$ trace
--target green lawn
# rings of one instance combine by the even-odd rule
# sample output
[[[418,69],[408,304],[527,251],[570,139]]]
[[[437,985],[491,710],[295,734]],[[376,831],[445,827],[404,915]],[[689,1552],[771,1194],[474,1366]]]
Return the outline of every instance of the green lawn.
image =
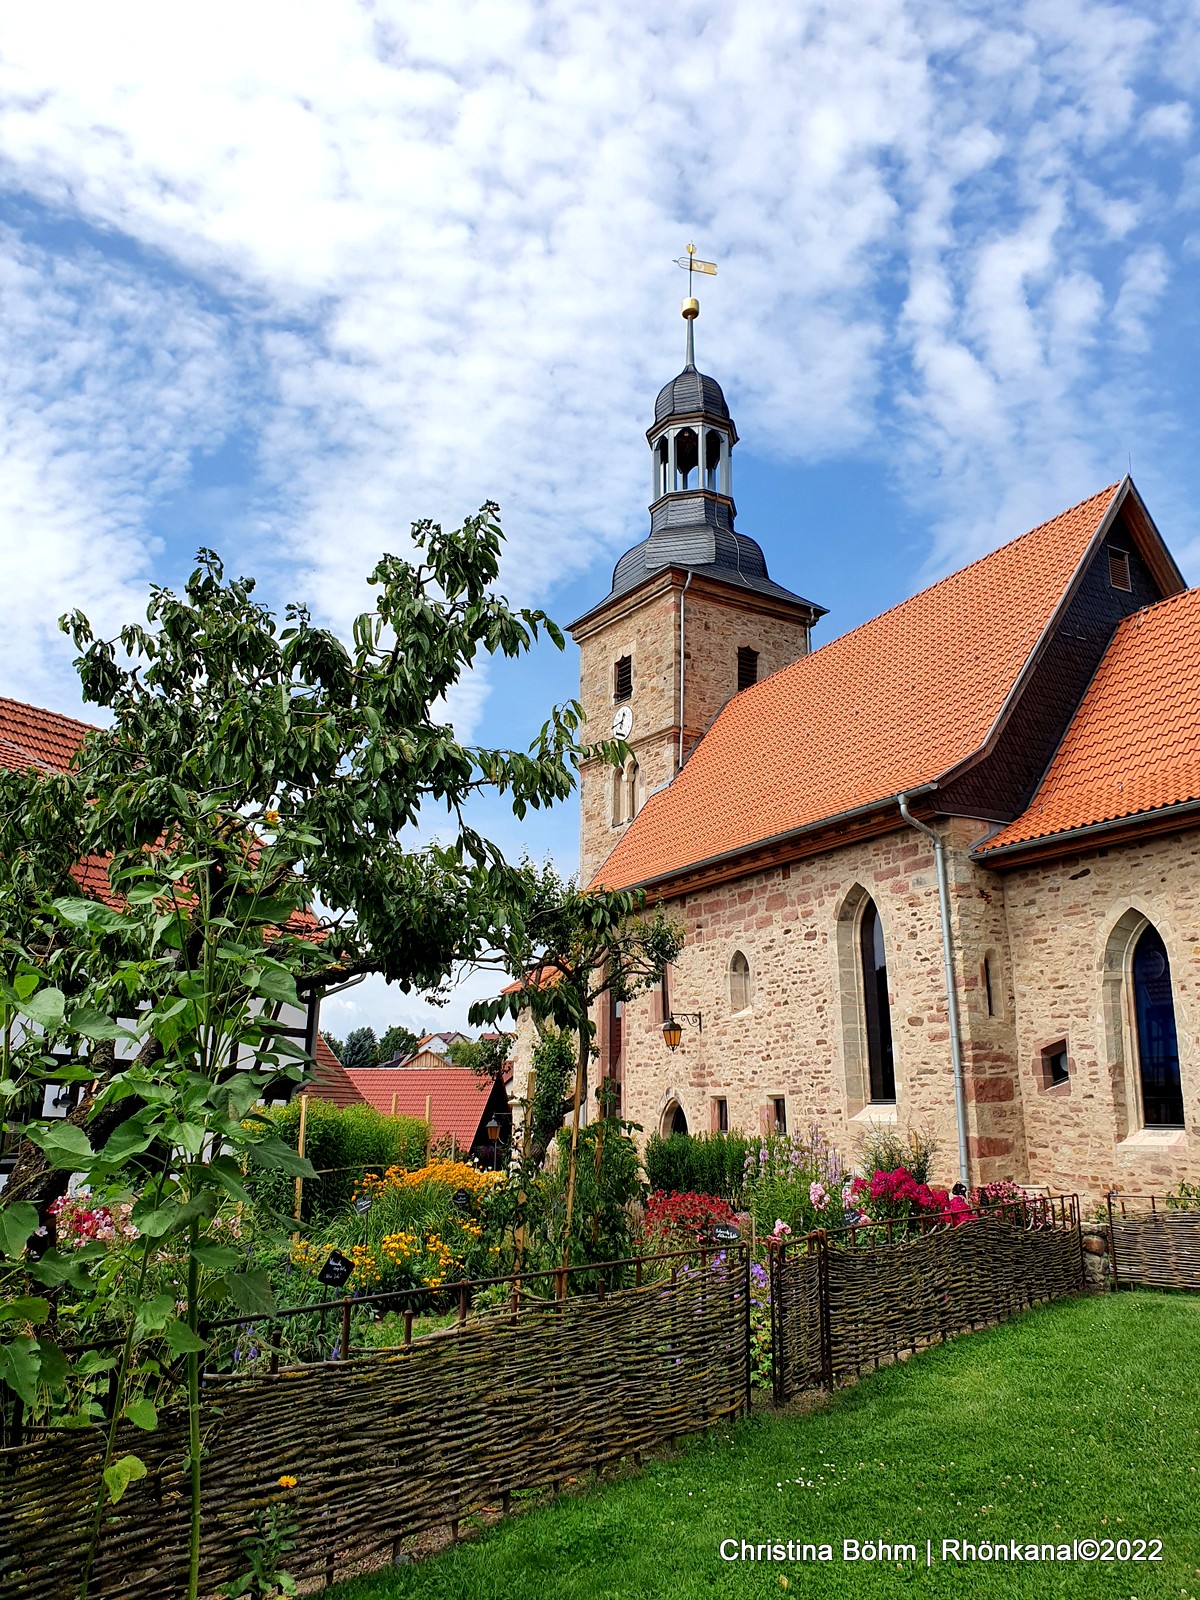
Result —
[[[999,1329],[972,1335],[866,1378],[808,1416],[761,1415],[689,1442],[674,1458],[506,1521],[435,1558],[340,1587],[335,1600],[697,1600],[700,1596],[763,1597],[787,1593],[809,1600],[903,1596],[1104,1597],[1145,1600],[1200,1596],[1200,1445],[1196,1391],[1200,1383],[1200,1297],[1126,1294],[1047,1306]],[[1059,1542],[1102,1538],[1162,1539],[1162,1563],[942,1564],[941,1540]],[[832,1544],[832,1562],[722,1562],[717,1547],[725,1539]],[[844,1562],[844,1539],[915,1543],[917,1562]],[[934,1566],[926,1568],[926,1539],[933,1541]]]

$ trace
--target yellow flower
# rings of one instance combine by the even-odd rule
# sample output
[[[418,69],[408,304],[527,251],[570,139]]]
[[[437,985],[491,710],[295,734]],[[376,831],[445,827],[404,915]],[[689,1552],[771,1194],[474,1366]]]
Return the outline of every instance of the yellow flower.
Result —
[[[297,1487],[297,1479],[294,1475],[284,1474],[279,1477],[278,1482],[279,1487],[285,1489],[291,1489]]]
[[[268,809],[264,811],[264,821],[268,826],[273,827],[277,825],[279,820],[279,812],[274,809]]]

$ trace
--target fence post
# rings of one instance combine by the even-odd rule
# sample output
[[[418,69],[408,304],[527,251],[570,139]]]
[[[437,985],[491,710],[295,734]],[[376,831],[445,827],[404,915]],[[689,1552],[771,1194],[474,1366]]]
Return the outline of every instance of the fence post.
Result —
[[[819,1321],[821,1344],[822,1376],[825,1387],[833,1389],[833,1374],[829,1274],[828,1236],[824,1229],[817,1232],[818,1256],[818,1286],[820,1313]]]
[[[751,1324],[752,1252],[748,1245],[741,1246],[745,1271],[744,1291],[743,1324],[745,1364],[745,1416],[750,1417],[752,1406],[752,1328]]]
[[[772,1401],[775,1406],[781,1406],[785,1398],[785,1381],[783,1355],[783,1275],[781,1269],[781,1260],[783,1245],[771,1239],[768,1243],[768,1277],[770,1308],[772,1385]]]
[[[349,1356],[350,1326],[351,1316],[351,1300],[344,1296],[342,1304],[341,1338],[340,1347],[340,1360],[346,1360]]]
[[[1108,1214],[1109,1253],[1112,1264],[1113,1276],[1113,1292],[1119,1291],[1120,1285],[1115,1239],[1113,1212],[1113,1192],[1109,1191],[1106,1197]]]

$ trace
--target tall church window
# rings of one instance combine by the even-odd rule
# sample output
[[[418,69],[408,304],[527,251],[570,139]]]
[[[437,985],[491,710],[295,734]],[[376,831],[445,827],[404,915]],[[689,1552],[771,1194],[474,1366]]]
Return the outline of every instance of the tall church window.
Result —
[[[736,1013],[749,1009],[751,1002],[750,969],[747,957],[740,951],[736,951],[730,961],[729,976],[730,999],[731,1011]]]
[[[632,697],[632,661],[630,656],[623,656],[616,661],[614,669],[614,688],[613,697],[615,702],[625,701]]]
[[[656,499],[667,493],[669,485],[669,440],[665,437],[658,442],[655,450],[654,459],[655,464],[654,497]]]
[[[621,826],[632,820],[637,811],[638,792],[640,775],[640,769],[636,759],[631,757],[620,770],[614,773],[613,782],[613,826]]]
[[[1143,1122],[1145,1126],[1178,1127],[1185,1126],[1177,1035],[1169,960],[1162,938],[1154,927],[1148,923],[1134,948],[1131,973],[1136,1024]]]
[[[870,1097],[871,1103],[895,1103],[896,1095],[888,977],[882,927],[874,901],[867,899],[860,922],[859,939],[861,957]]]

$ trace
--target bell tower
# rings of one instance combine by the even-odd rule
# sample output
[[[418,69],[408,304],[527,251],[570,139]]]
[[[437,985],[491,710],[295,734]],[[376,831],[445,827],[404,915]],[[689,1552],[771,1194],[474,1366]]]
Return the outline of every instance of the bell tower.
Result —
[[[570,626],[581,655],[581,698],[589,738],[622,737],[632,752],[622,771],[600,762],[586,763],[581,773],[581,883],[588,883],[646,800],[672,780],[728,698],[809,651],[811,628],[825,610],[771,581],[759,543],[736,531],[731,456],[739,438],[719,382],[696,369],[694,329],[700,303],[689,295],[681,307],[686,326],[685,365],[659,392],[647,436],[651,457],[650,531],[617,561],[609,594]]]

